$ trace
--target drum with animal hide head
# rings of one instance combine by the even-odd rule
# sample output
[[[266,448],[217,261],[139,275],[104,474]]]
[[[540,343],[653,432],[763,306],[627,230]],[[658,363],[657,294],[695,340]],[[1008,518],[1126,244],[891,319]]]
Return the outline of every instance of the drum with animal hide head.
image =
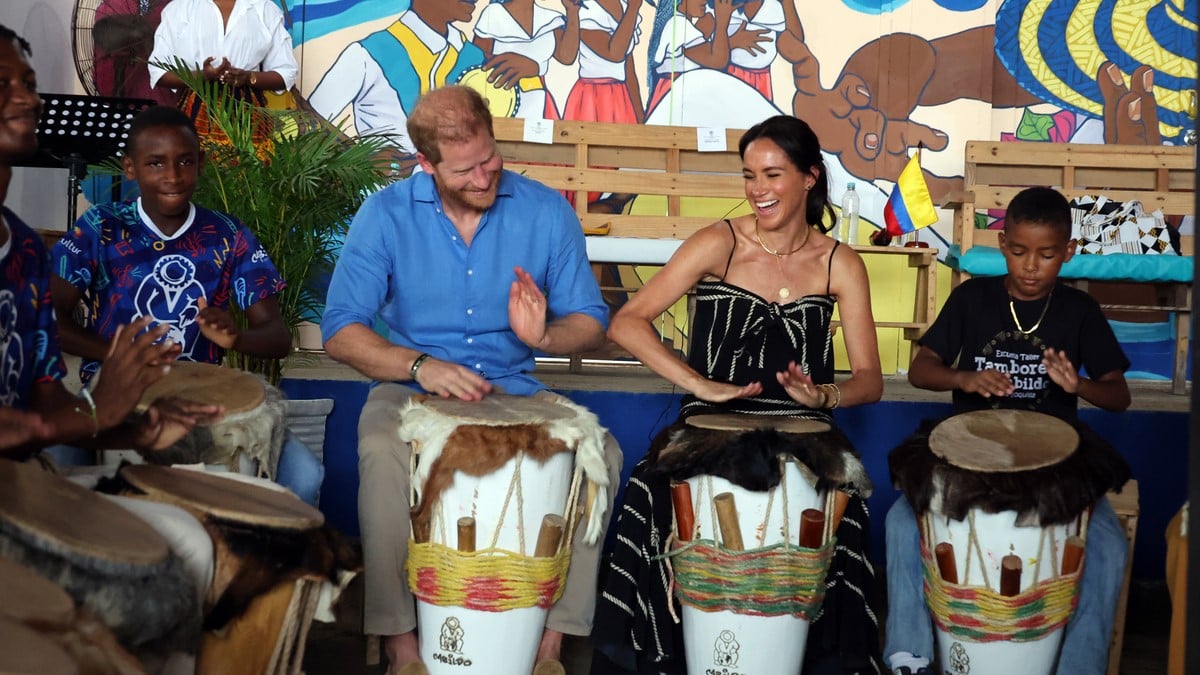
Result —
[[[401,413],[400,438],[413,446],[413,539],[409,544],[407,567],[409,583],[417,599],[421,658],[431,673],[472,673],[527,675],[532,669],[548,611],[561,594],[570,560],[570,544],[585,493],[589,514],[583,516],[586,542],[594,544],[602,533],[608,479],[603,457],[604,431],[590,412],[562,398],[496,395],[475,402],[413,397]]]
[[[920,527],[925,573],[925,594],[934,620],[940,664],[946,674],[1050,673],[1054,669],[1065,626],[1077,602],[1088,518],[1092,505],[1110,489],[1119,488],[1129,476],[1128,468],[1115,452],[1091,433],[1047,414],[1018,410],[985,410],[959,414],[923,430],[892,452],[890,462],[894,479],[913,505]]]
[[[832,557],[839,502],[844,508],[839,487],[857,486],[869,491],[869,480],[844,438],[823,420],[745,415],[708,414],[690,416],[653,460],[652,474],[671,478],[676,519],[675,546],[670,552],[677,596],[681,602],[685,653],[689,672],[799,673],[802,667],[809,623],[819,611],[824,594],[824,579]]]
[[[246,675],[298,673],[304,650],[304,639],[315,608],[317,585],[325,578],[333,576],[340,565],[355,564],[338,546],[337,534],[325,526],[322,513],[282,489],[271,489],[239,477],[148,465],[123,466],[118,476],[136,493],[187,509],[199,518],[213,540],[216,564],[205,615],[205,634],[197,665],[197,674]]]
[[[131,650],[194,651],[199,632],[200,614],[194,582],[181,561],[170,552],[167,541],[145,522],[109,500],[44,470],[35,463],[0,462],[0,536],[0,556],[23,564],[68,593],[76,604],[87,609],[112,631],[123,646]]]
[[[28,567],[6,558],[0,558],[0,617],[20,623],[49,639],[65,651],[82,675],[141,675],[143,671],[141,663],[121,647],[111,632],[88,611],[77,609],[73,600],[65,591]],[[6,672],[0,665],[0,672]]]
[[[141,411],[160,398],[177,398],[196,403],[224,406],[225,415],[214,424],[195,428],[190,434],[168,449],[142,455],[145,462],[162,465],[203,463],[213,468],[274,479],[285,436],[286,399],[282,392],[258,377],[242,370],[212,364],[180,361],[172,364],[170,373],[146,389],[139,405]]]

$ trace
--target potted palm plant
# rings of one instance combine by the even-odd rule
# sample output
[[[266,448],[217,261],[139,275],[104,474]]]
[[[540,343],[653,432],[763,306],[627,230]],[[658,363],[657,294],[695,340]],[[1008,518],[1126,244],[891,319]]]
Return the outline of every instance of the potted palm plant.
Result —
[[[213,128],[222,131],[228,142],[201,141],[207,158],[193,199],[199,204],[234,215],[258,237],[287,284],[277,301],[295,342],[299,325],[320,316],[324,303],[322,282],[332,270],[350,219],[367,196],[393,180],[385,155],[395,141],[387,134],[364,134],[351,138],[313,112],[298,110],[276,110],[259,107],[235,99],[219,84],[201,79],[180,63],[171,69],[204,103]],[[261,359],[230,351],[227,364],[261,374],[274,385],[279,383],[285,363],[279,359]],[[255,145],[251,139],[254,126],[267,123],[275,129],[268,142]]]

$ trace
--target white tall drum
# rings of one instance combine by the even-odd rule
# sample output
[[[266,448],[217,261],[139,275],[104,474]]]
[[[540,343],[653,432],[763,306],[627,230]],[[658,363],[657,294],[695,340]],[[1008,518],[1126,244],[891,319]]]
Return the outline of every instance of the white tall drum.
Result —
[[[548,612],[564,584],[580,489],[584,487],[582,466],[577,471],[576,452],[602,456],[603,431],[591,413],[568,402],[494,394],[477,403],[433,398],[414,400],[402,414],[400,437],[413,444],[415,461],[412,484],[419,495],[414,512],[414,537],[409,550],[409,583],[417,599],[421,659],[431,673],[485,673],[489,675],[528,675],[532,670]],[[509,573],[496,565],[540,562],[561,565],[561,578],[547,578],[515,592],[509,585]],[[558,524],[562,537],[548,553],[539,542],[545,517]],[[533,585],[543,589],[536,599],[528,596]],[[480,574],[479,578],[464,578],[467,569]],[[523,594],[527,603],[509,599]]]
[[[710,540],[730,549],[740,548],[747,551],[784,543],[798,546],[803,512],[807,509],[822,510],[827,520],[821,524],[823,545],[830,537],[828,495],[815,489],[817,479],[808,468],[793,458],[785,459],[780,456],[782,478],[777,486],[765,492],[747,490],[723,478],[707,475],[698,475],[688,479],[695,525],[691,540]],[[682,621],[687,667],[689,673],[800,673],[802,667],[809,624],[808,620],[789,614],[767,616],[728,609],[708,611],[682,600]],[[694,415],[686,420],[690,427],[733,431],[769,428],[788,433],[814,433],[828,431],[829,425],[822,422],[793,418],[771,418],[736,415]],[[742,543],[731,542],[727,522],[723,523],[717,504],[728,500],[730,495],[733,503]],[[676,575],[683,573],[682,560],[675,558]]]
[[[941,555],[933,559],[944,582],[950,568],[958,586],[1015,598],[1078,574],[1063,572],[1069,539],[1086,533],[1086,515],[1066,524],[1019,524],[1017,511],[988,512],[979,508],[970,509],[966,518],[958,521],[940,512],[942,500],[936,496],[921,523],[922,542],[932,554],[941,546]],[[1075,452],[1080,438],[1068,423],[1041,413],[1011,410],[985,410],[953,416],[935,427],[928,442],[933,453],[960,469],[988,473],[1026,472],[1057,464]],[[990,625],[985,620],[971,630],[974,617],[938,615],[939,598],[962,597],[963,590],[947,586],[944,596],[936,587],[931,591],[927,579],[927,593],[935,619],[934,624],[939,660],[947,675],[1001,675],[1015,672],[1032,675],[1053,673],[1065,628],[1065,621],[1054,629],[1022,631],[998,625],[1012,621],[1009,615]],[[1003,606],[994,596],[979,601]],[[1011,615],[1012,608],[997,611]],[[934,486],[944,492],[949,486]],[[987,616],[982,607],[977,616]],[[1070,555],[1082,554],[1081,548]]]

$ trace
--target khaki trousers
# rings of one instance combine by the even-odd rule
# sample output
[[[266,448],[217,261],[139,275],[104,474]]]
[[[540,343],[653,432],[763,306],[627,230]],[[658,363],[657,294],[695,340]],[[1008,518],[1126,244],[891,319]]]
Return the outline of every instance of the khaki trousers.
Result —
[[[364,632],[371,635],[398,635],[416,629],[416,610],[404,569],[410,532],[409,511],[411,447],[398,438],[399,411],[416,390],[394,383],[381,383],[371,390],[359,420],[359,516],[364,558],[365,603],[364,608]],[[595,604],[597,577],[602,541],[591,547],[581,543],[584,527],[578,527],[572,546],[572,556],[564,594],[547,615],[547,628],[567,634],[585,636],[591,632]],[[611,519],[614,498],[619,485],[622,454],[614,438],[606,432],[604,451],[609,473],[609,485],[606,519]],[[540,392],[551,401],[559,396],[548,392]]]

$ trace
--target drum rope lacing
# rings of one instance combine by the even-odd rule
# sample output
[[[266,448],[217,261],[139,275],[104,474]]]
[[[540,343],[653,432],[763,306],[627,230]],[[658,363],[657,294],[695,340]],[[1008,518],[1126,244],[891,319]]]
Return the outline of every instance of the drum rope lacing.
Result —
[[[779,485],[768,491],[765,515],[756,529],[757,548],[741,551],[730,551],[716,541],[717,518],[711,476],[705,476],[694,499],[693,512],[698,512],[705,500],[709,503],[710,527],[714,530],[712,539],[699,539],[699,522],[694,527],[691,540],[678,546],[678,533],[673,530],[664,545],[667,552],[658,557],[664,559],[669,577],[668,594],[678,597],[682,603],[707,612],[730,610],[738,614],[764,616],[792,615],[807,620],[815,618],[823,601],[825,589],[825,577],[835,549],[831,520],[827,516],[823,530],[822,545],[816,549],[807,549],[792,543],[786,465],[790,460],[780,456],[781,476]],[[776,490],[781,490],[783,541],[767,546],[765,542],[773,509]],[[668,607],[674,622],[681,622],[673,602]],[[826,493],[826,515],[831,513],[832,495]]]
[[[1043,528],[1040,534],[1032,586],[1014,596],[1003,596],[993,589],[988,576],[986,560],[975,525],[975,511],[968,513],[968,547],[962,584],[950,584],[941,578],[927,542],[934,541],[932,514],[927,514],[922,520],[921,548],[925,593],[930,612],[938,627],[957,638],[972,642],[1012,641],[1017,642],[1036,641],[1065,624],[1077,604],[1078,582],[1082,575],[1082,566],[1074,573],[1039,581],[1046,542],[1050,541],[1051,571],[1058,570],[1057,538],[1049,528]],[[970,586],[972,553],[978,558],[984,586]],[[1085,534],[1088,516],[1086,510],[1080,517],[1080,532]]]
[[[571,546],[578,521],[579,499],[583,481],[583,469],[577,466],[574,471],[564,511],[566,527],[558,549],[553,557],[539,558],[526,554],[523,487],[520,468],[525,453],[517,452],[514,471],[488,548],[467,553],[433,542],[410,542],[407,566],[410,587],[417,598],[438,606],[457,606],[475,610],[496,612],[533,607],[548,609],[562,596],[571,557]],[[513,495],[517,500],[519,553],[496,547]],[[445,515],[439,503],[430,516],[437,521],[437,529],[443,541],[448,541]],[[415,452],[411,461],[415,465]]]

